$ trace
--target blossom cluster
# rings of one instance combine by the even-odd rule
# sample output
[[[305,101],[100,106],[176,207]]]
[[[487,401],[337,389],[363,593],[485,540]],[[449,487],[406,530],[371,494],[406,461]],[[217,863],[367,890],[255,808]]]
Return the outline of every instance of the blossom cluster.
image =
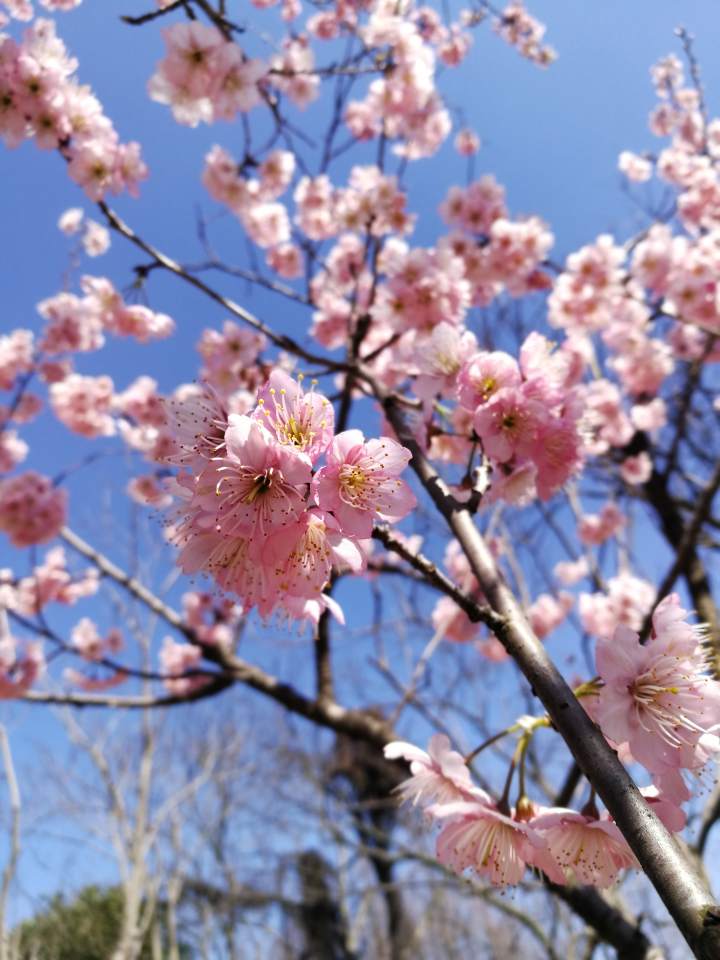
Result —
[[[65,551],[62,547],[58,546],[48,550],[42,562],[35,566],[31,574],[15,581],[10,570],[0,570],[0,607],[13,611],[25,616],[31,616],[41,613],[48,604],[55,603],[71,606],[81,599],[93,596],[99,588],[99,573],[95,567],[87,568],[79,574],[74,574],[68,569]]]
[[[521,2],[510,2],[496,20],[495,29],[504,40],[513,46],[526,58],[542,66],[547,66],[555,60],[556,54],[552,47],[542,44],[546,28],[538,20],[528,13]]]
[[[246,414],[228,413],[217,395],[209,392],[168,402],[168,419],[175,436],[176,449],[166,459],[182,468],[174,491],[185,501],[171,538],[180,548],[178,562],[185,573],[208,572],[222,589],[240,598],[245,609],[256,608],[264,618],[279,610],[291,618],[307,618],[316,621],[324,608],[338,609],[325,590],[334,572],[364,570],[374,520],[395,522],[405,516],[415,504],[414,496],[401,476],[411,454],[390,437],[366,440],[360,430],[346,430],[334,436],[334,414],[330,402],[313,388],[308,391],[278,368],[259,391],[256,406]]]
[[[28,21],[32,19],[34,14],[33,8],[30,0],[0,0],[0,8],[4,7],[8,14],[3,14],[0,9],[0,27],[7,21],[7,17],[23,21]],[[40,0],[40,4],[46,9],[52,11],[67,11],[79,6],[82,0]]]
[[[13,546],[24,547],[49,541],[55,537],[65,522],[67,503],[67,492],[53,485],[50,479],[33,471],[0,479],[0,531],[6,534]]]
[[[42,410],[42,398],[26,389],[31,377],[36,375],[47,384],[50,407],[55,416],[72,431],[86,437],[108,436],[115,433],[118,414],[123,414],[124,395],[115,396],[113,380],[107,375],[86,376],[73,372],[73,354],[98,350],[105,344],[105,334],[134,337],[140,343],[169,336],[175,328],[171,318],[139,304],[127,304],[108,279],[84,275],[81,280],[82,297],[65,291],[39,302],[37,310],[47,323],[37,340],[32,331],[20,328],[0,337],[0,390],[17,390],[14,402],[0,407],[0,474],[8,473],[26,458],[29,447],[11,424],[21,425],[30,421]],[[48,524],[47,532],[30,522],[23,536],[26,545],[50,539],[61,524],[59,505],[65,501],[57,491],[51,495],[32,478],[27,483],[27,495],[40,510],[46,510],[48,495],[55,504],[55,522]],[[19,480],[4,485],[5,495],[13,499],[20,484]],[[10,531],[10,521],[6,519],[4,528]]]
[[[142,304],[127,304],[108,278],[89,276],[81,277],[80,285],[84,296],[62,292],[38,304],[38,311],[47,323],[38,346],[40,352],[49,356],[65,353],[84,352],[100,349],[105,343],[105,333],[121,336],[132,337],[142,343],[171,336],[176,326],[169,316],[154,311]]]
[[[602,685],[596,699],[589,707],[607,738],[629,759],[635,760],[646,768],[663,794],[678,805],[688,799],[690,794],[680,771],[696,772],[704,767],[710,757],[720,753],[720,682],[711,676],[704,628],[688,624],[677,594],[672,594],[658,604],[652,616],[652,630],[646,642],[641,644],[638,633],[623,624],[599,639],[596,650],[596,665]]]
[[[437,151],[450,132],[452,126],[449,114],[435,86],[436,48],[447,65],[454,65],[460,61],[469,47],[470,37],[457,27],[445,28],[434,12],[427,7],[417,11],[416,18],[406,16],[402,8],[388,3],[377,3],[372,11],[367,24],[360,31],[362,39],[369,49],[379,48],[386,51],[388,66],[382,77],[372,81],[364,99],[351,101],[346,112],[345,119],[352,136],[361,141],[381,135],[401,141],[394,146],[395,152],[410,159],[429,156]]]
[[[4,609],[0,607],[0,699],[8,699],[22,696],[44,672],[45,662],[41,644],[37,642],[29,642],[20,650],[17,639],[11,634],[7,615]]]
[[[559,884],[576,883],[605,887],[612,885],[622,869],[637,866],[635,858],[618,828],[606,814],[600,815],[590,804],[581,812],[566,808],[544,808],[521,795],[515,807],[510,807],[504,797],[498,803],[473,783],[469,769],[461,755],[452,749],[446,735],[436,734],[431,738],[427,753],[410,743],[394,742],[385,747],[387,759],[403,759],[409,763],[412,776],[398,788],[400,798],[421,805],[430,822],[440,825],[435,852],[439,861],[459,874],[468,870],[498,886],[519,884],[528,866],[540,870],[552,881]]]
[[[92,257],[100,256],[107,252],[111,244],[110,235],[108,229],[90,218],[86,218],[82,208],[73,207],[66,210],[60,217],[58,221],[58,229],[67,236],[72,236],[78,234],[82,228],[81,244],[86,255]]]
[[[259,60],[247,59],[238,45],[226,39],[216,26],[204,24],[196,19],[186,23],[175,24],[162,31],[167,48],[166,56],[159,64],[148,85],[149,94],[153,100],[170,105],[175,118],[179,123],[195,126],[201,122],[209,123],[219,119],[234,120],[239,112],[247,112],[262,101],[258,85],[267,72],[267,67]]]
[[[6,34],[0,34],[0,136],[11,148],[32,137],[41,149],[59,149],[68,162],[68,172],[71,179],[83,188],[90,199],[99,201],[109,192],[118,193],[125,190],[137,196],[138,185],[147,175],[147,169],[141,158],[139,143],[121,143],[112,123],[104,114],[101,105],[87,86],[79,84],[75,76],[77,61],[70,57],[51,20],[36,19],[26,31],[20,44]]]
[[[657,605],[652,618],[652,632],[646,644],[640,643],[638,634],[622,624],[600,639],[597,648],[598,677],[577,693],[623,761],[643,764],[654,782],[640,792],[671,832],[684,829],[685,815],[680,806],[691,797],[682,771],[697,773],[720,748],[720,682],[710,676],[701,628],[690,625],[677,595],[669,595]],[[407,760],[412,776],[397,789],[401,799],[423,807],[430,822],[438,824],[437,857],[443,864],[460,873],[467,869],[497,885],[518,884],[529,866],[542,871],[554,884],[578,883],[606,887],[614,883],[622,869],[638,866],[632,851],[608,813],[599,813],[592,798],[580,811],[564,808],[545,808],[529,799],[522,786],[515,807],[507,801],[513,775],[508,778],[503,796],[497,801],[473,783],[467,760],[452,749],[446,735],[433,735],[427,753],[409,743],[393,742],[384,749],[386,758]],[[517,756],[522,764],[530,737],[549,724],[546,718],[522,717],[504,733],[519,733]]]

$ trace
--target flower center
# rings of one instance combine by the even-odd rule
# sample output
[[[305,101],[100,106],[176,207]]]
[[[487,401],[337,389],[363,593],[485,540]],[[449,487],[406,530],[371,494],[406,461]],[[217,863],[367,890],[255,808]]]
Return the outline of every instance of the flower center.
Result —
[[[244,502],[250,504],[254,503],[257,498],[270,490],[273,484],[276,472],[275,468],[271,467],[265,471],[255,476],[252,481],[250,488],[243,498]]]

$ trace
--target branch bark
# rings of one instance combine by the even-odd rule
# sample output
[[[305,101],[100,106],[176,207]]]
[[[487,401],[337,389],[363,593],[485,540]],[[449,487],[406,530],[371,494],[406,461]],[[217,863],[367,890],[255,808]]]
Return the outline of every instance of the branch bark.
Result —
[[[576,698],[525,619],[521,607],[505,582],[490,551],[467,509],[452,496],[447,486],[427,460],[421,448],[408,429],[399,406],[392,396],[373,383],[373,388],[401,442],[411,451],[414,471],[463,549],[490,607],[498,617],[494,630],[507,651],[520,668],[583,772],[596,789],[691,948],[695,956],[704,960],[720,956],[720,911],[704,881],[691,866],[678,845],[644,800],[623,765]]]

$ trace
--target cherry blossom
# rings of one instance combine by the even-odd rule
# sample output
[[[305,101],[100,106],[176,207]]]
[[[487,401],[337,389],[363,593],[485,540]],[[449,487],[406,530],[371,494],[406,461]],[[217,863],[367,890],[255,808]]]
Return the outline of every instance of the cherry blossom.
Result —
[[[57,535],[65,522],[67,506],[67,494],[65,490],[53,486],[50,480],[34,471],[30,471],[0,480],[0,530],[8,535],[11,543],[17,547],[24,547],[49,541]]]
[[[112,435],[115,431],[115,424],[111,414],[114,385],[109,376],[90,377],[72,374],[61,381],[50,386],[50,403],[53,411],[60,421],[72,431],[89,438]]]
[[[305,392],[301,380],[296,382],[281,370],[275,370],[258,394],[258,406],[255,416],[282,447],[288,448],[305,460],[311,466],[326,451],[333,435],[334,425],[334,411],[327,398],[315,392],[313,383],[310,391]]]
[[[434,803],[447,803],[472,799],[489,800],[486,794],[473,785],[470,773],[461,755],[452,749],[448,737],[443,734],[434,734],[430,740],[427,752],[409,743],[397,741],[387,744],[383,753],[388,760],[403,759],[409,762],[412,776],[396,789],[402,802],[412,801],[413,805],[421,804],[425,808]]]
[[[627,742],[633,757],[652,771],[695,765],[696,749],[703,735],[713,732],[720,721],[720,684],[707,674],[707,655],[702,645],[703,629],[688,624],[678,596],[674,593],[659,603],[652,617],[653,632],[646,644],[641,644],[636,633],[624,626],[619,626],[612,637],[599,639],[596,656],[598,671],[604,682],[598,699],[597,716],[604,733],[618,743]]]
[[[594,818],[572,810],[555,808],[542,812],[530,821],[531,828],[538,833],[544,842],[544,846],[532,850],[532,862],[544,872],[552,882],[563,884],[573,882],[605,888],[614,884],[621,870],[639,866],[627,843],[615,824],[607,818]]]
[[[543,845],[543,841],[530,825],[502,812],[495,807],[481,803],[460,801],[435,805],[428,809],[429,815],[440,820],[449,820],[438,835],[436,852],[439,861],[459,873],[469,868],[479,876],[488,878],[493,885],[503,886],[519,883],[525,871],[527,863],[532,860],[535,850]]]
[[[397,478],[407,466],[410,456],[408,451],[390,438],[366,441],[360,430],[349,430],[335,436],[327,455],[327,465],[318,471],[314,483],[318,502],[323,509],[332,511],[339,523],[342,530],[352,536],[364,538],[371,535],[373,521],[376,517],[388,521],[396,521],[408,514],[417,501],[406,482]]]

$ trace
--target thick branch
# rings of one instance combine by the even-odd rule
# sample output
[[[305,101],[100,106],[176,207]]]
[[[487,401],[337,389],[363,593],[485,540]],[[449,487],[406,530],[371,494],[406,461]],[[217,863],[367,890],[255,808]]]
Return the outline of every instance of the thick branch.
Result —
[[[461,545],[489,604],[499,617],[495,632],[522,671],[586,776],[596,789],[697,957],[707,958],[720,956],[720,927],[713,922],[715,906],[710,892],[686,859],[678,845],[643,799],[624,767],[574,695],[525,619],[520,605],[504,581],[489,549],[467,510],[453,498],[445,484],[427,460],[422,450],[406,426],[401,411],[393,398],[374,385],[375,391],[400,440],[411,452],[413,469]]]
[[[657,948],[653,947],[639,927],[634,925],[596,889],[584,887],[560,886],[547,881],[546,885],[548,890],[565,903],[590,926],[595,930],[601,940],[609,944],[617,950],[618,960],[658,960],[659,956]]]
[[[316,676],[316,696],[319,701],[330,702],[334,700],[329,628],[330,614],[326,609],[320,616],[314,640],[314,645]]]

